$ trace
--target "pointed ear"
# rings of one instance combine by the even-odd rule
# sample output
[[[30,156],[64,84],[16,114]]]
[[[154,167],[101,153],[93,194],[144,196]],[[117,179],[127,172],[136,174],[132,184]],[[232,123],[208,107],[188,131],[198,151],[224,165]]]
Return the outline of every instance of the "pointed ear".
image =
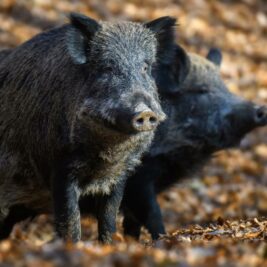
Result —
[[[173,76],[177,78],[176,79],[177,85],[181,85],[184,81],[189,73],[190,69],[190,60],[188,55],[184,49],[181,46],[177,45],[176,44],[175,59],[173,65]]]
[[[69,54],[76,65],[77,64],[83,64],[87,62],[87,53],[90,39],[94,36],[94,35],[100,28],[100,26],[98,22],[93,19],[90,18],[81,14],[75,13],[71,13],[70,16],[70,23],[72,27],[68,30],[67,37],[67,46]]]
[[[167,64],[160,64],[158,70],[156,74],[156,79],[158,88],[161,93],[170,94],[174,94],[179,92],[182,84],[188,75],[190,70],[190,60],[188,55],[184,49],[178,45],[176,45],[175,48],[175,54],[171,62],[166,65]]]
[[[158,47],[157,56],[158,57],[160,62],[165,63],[167,63],[171,61],[173,57],[173,49],[175,41],[175,33],[176,19],[172,17],[166,16],[165,16],[149,22],[145,23],[145,27],[149,28],[155,35],[157,39],[158,43]]]
[[[215,64],[215,65],[220,66],[222,61],[222,54],[220,49],[215,48],[211,48],[208,53],[206,57],[207,57],[207,59]]]

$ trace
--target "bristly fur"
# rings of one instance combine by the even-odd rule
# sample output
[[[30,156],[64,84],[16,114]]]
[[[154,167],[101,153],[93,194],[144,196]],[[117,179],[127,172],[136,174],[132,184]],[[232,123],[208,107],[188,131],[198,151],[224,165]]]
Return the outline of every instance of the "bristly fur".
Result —
[[[149,109],[161,120],[165,116],[160,106],[154,79],[149,71],[156,62],[158,56],[157,48],[161,46],[161,40],[147,27],[140,23],[124,22],[115,23],[99,22],[78,14],[71,14],[71,24],[40,34],[5,55],[0,65],[0,210],[4,229],[10,229],[10,223],[23,216],[14,216],[15,206],[23,206],[27,212],[31,210],[35,213],[54,210],[56,230],[60,237],[76,241],[81,238],[78,201],[81,195],[89,195],[95,208],[99,226],[99,239],[109,243],[116,224],[116,215],[122,195],[127,174],[136,167],[143,152],[147,149],[153,138],[154,132],[129,132],[130,116],[134,115],[140,103]],[[163,23],[158,28],[169,36],[169,26]],[[141,72],[147,66],[148,72]],[[174,43],[170,36],[169,42]]]
[[[158,51],[157,56],[158,54],[158,61],[157,59],[158,64],[170,64],[175,56],[175,43],[170,42],[169,40],[175,40],[175,30],[174,30],[178,25],[177,21],[175,18],[171,17],[162,17],[144,25],[147,27],[155,33],[161,45],[157,47]],[[160,23],[157,22],[160,20]]]

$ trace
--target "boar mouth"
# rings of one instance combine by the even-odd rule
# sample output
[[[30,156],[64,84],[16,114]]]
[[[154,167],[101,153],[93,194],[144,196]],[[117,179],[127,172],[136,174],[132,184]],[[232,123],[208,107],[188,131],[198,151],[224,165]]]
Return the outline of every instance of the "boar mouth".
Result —
[[[245,134],[241,136],[241,135],[237,136],[230,132],[225,129],[223,130],[214,132],[201,135],[197,134],[190,134],[190,140],[191,140],[195,147],[199,147],[199,149],[204,150],[208,150],[212,152],[214,152],[225,149],[239,146],[240,143]]]
[[[129,137],[134,136],[146,136],[150,133],[153,134],[153,131],[149,132],[144,132],[134,131],[134,130],[123,126],[114,119],[114,120],[107,119],[102,117],[101,118],[97,116],[90,116],[90,121],[95,125],[102,128],[105,131],[110,132],[110,134],[121,136]]]
[[[111,134],[129,136],[136,135],[140,135],[144,132],[136,131],[135,131],[128,125],[131,120],[131,116],[123,116],[123,119],[120,113],[124,113],[122,112],[118,112],[118,110],[114,109],[104,110],[104,112],[99,112],[97,109],[93,110],[89,108],[88,109],[88,105],[85,105],[85,107],[83,107],[79,110],[78,114],[78,118],[86,127],[100,131],[106,131],[108,132],[104,135],[109,134]],[[124,121],[125,123],[122,122]]]
[[[217,144],[217,150],[225,149],[230,148],[237,147],[239,146],[242,139],[245,135],[245,134],[237,136],[234,136],[230,133],[226,131],[222,131],[222,132]]]
[[[228,125],[228,127],[225,127],[221,132],[217,142],[215,142],[215,144],[217,148],[217,150],[231,148],[238,147],[240,144],[243,138],[251,131],[260,126],[251,125],[251,127],[234,127],[237,129],[232,129],[233,125],[232,126]]]

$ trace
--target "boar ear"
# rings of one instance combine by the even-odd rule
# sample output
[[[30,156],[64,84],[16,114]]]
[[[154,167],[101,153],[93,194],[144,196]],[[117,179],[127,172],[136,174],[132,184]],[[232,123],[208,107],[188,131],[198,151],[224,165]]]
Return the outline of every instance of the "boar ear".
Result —
[[[75,64],[83,64],[87,62],[87,53],[89,42],[90,40],[99,29],[100,27],[99,23],[93,19],[90,18],[81,14],[75,13],[71,13],[70,16],[70,22],[72,26],[69,30],[67,36],[67,45],[68,51]]]
[[[175,54],[171,62],[167,64],[159,64],[157,72],[155,75],[158,88],[161,93],[172,94],[178,93],[181,90],[182,84],[188,75],[190,68],[190,60],[188,55],[184,49],[178,45],[176,45],[175,50]]]
[[[189,73],[190,67],[190,60],[188,55],[184,49],[181,46],[177,45],[176,44],[175,59],[173,69],[173,76],[176,77],[177,84],[180,85],[183,83]]]
[[[207,59],[215,64],[215,65],[220,66],[222,61],[222,54],[220,49],[215,48],[211,48],[208,53],[207,55]]]
[[[157,56],[160,62],[165,63],[166,63],[170,62],[173,56],[173,51],[175,40],[175,33],[176,19],[172,17],[166,16],[165,16],[149,22],[145,23],[145,27],[149,28],[155,35],[157,39],[158,43],[158,47]]]

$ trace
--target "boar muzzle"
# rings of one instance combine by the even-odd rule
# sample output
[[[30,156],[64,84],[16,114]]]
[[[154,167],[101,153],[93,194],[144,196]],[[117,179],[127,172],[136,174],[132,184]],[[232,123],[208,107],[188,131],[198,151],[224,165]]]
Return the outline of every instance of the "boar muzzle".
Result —
[[[122,109],[113,110],[112,113],[116,119],[115,120],[114,127],[123,132],[130,134],[134,134],[142,132],[153,131],[155,130],[161,121],[165,120],[166,116],[161,110],[152,111],[147,105],[143,104],[139,104],[133,109]]]
[[[159,123],[159,119],[156,115],[155,113],[150,110],[145,110],[141,112],[140,112],[134,116],[132,120],[132,124],[133,128],[137,131],[151,131],[155,129]]]
[[[267,125],[267,106],[260,106],[253,104],[255,103],[245,101],[241,101],[240,103],[233,105],[234,107],[229,112],[225,114],[224,118],[224,122],[223,139],[227,141],[224,145],[224,147],[228,147],[232,146],[240,141],[244,136],[246,134],[258,127]]]
[[[143,104],[139,104],[135,109],[135,113],[131,121],[133,129],[138,132],[151,131],[155,130],[159,124],[159,123],[165,119],[166,115],[161,111],[156,112],[152,111],[149,107]]]

